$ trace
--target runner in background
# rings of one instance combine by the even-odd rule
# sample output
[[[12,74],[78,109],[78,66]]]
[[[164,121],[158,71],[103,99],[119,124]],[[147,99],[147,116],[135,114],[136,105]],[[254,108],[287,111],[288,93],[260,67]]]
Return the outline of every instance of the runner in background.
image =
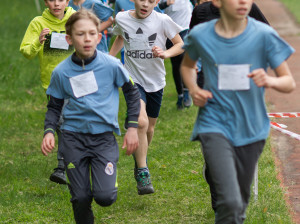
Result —
[[[192,14],[193,6],[189,0],[160,0],[159,7],[164,10],[164,13],[171,17],[174,22],[183,27],[183,31],[179,33],[183,40],[188,32],[191,18]],[[185,108],[189,108],[192,104],[192,101],[187,88],[185,88],[180,72],[180,68],[181,62],[183,58],[183,54],[179,55],[171,58],[172,70],[173,78],[175,83],[177,94],[177,101],[176,105],[178,110],[181,110]],[[167,50],[173,46],[172,42],[168,39],[166,43]]]

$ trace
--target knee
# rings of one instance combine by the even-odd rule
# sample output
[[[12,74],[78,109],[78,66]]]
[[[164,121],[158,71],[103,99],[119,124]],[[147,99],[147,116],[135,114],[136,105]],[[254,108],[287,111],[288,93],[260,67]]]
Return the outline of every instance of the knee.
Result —
[[[72,200],[72,202],[78,205],[78,206],[82,206],[84,207],[89,206],[92,202],[92,197],[88,192],[82,191],[77,191]]]
[[[147,116],[143,116],[141,114],[138,120],[138,127],[139,131],[142,131],[146,133],[148,129],[149,123],[148,117]]]
[[[233,198],[226,198],[221,205],[225,211],[226,211],[231,214],[239,213],[241,213],[239,212],[243,210],[243,204],[241,199],[240,201],[240,199],[236,197],[231,197]]]
[[[154,133],[154,126],[149,126],[147,130],[147,134],[148,136],[151,135],[151,137]]]
[[[117,198],[117,190],[112,190],[114,191],[103,191],[94,193],[94,200],[95,200],[97,204],[104,207],[112,205],[116,200]]]

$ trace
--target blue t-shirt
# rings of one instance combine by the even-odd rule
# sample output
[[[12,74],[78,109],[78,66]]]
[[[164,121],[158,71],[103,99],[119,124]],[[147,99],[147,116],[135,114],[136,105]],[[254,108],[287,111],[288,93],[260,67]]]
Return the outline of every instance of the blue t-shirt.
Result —
[[[113,13],[113,9],[112,9],[104,4],[99,0],[85,0],[83,4],[81,6],[84,8],[89,9],[93,9],[93,10],[97,16],[101,21],[106,21],[111,17]],[[108,49],[106,37],[104,34],[104,32],[102,32],[102,38],[100,43],[98,44],[97,49],[103,52],[108,52]],[[73,0],[70,0],[69,5],[71,7],[75,10],[78,11],[80,8],[80,6],[74,4]]]
[[[47,90],[47,94],[59,99],[69,99],[69,102],[65,106],[62,113],[64,121],[60,129],[81,133],[86,133],[97,134],[109,131],[113,131],[120,135],[118,120],[119,98],[119,93],[118,88],[124,85],[124,83],[129,81],[129,74],[119,60],[107,54],[97,51],[97,56],[90,64],[86,65],[84,69],[72,61],[71,56],[59,64],[53,71],[50,84]],[[81,75],[91,71],[93,71],[96,82],[89,81],[90,85],[81,87],[89,91],[95,84],[98,89],[80,97],[76,96],[76,92],[78,91],[78,87],[71,83],[73,77],[77,78]]]
[[[250,71],[260,68],[267,70],[269,64],[273,70],[286,60],[294,51],[272,28],[267,25],[248,17],[248,23],[244,32],[236,37],[228,39],[220,36],[215,32],[216,19],[209,22],[198,25],[192,29],[190,33],[185,39],[185,43],[184,48],[192,60],[196,60],[201,56],[205,81],[204,88],[212,93],[213,98],[209,99],[205,107],[200,109],[198,115],[197,120],[194,127],[192,139],[196,140],[199,133],[221,133],[235,146],[241,146],[265,139],[269,136],[270,122],[267,115],[264,98],[264,87],[258,88],[251,78],[250,81],[250,89],[241,91],[221,90],[218,89],[218,65],[225,64],[229,65],[250,64]]]
[[[115,15],[119,12],[123,10],[126,11],[130,10],[135,9],[135,5],[134,2],[133,2],[129,0],[116,0],[115,5]],[[155,11],[163,13],[161,12],[163,12],[157,5],[154,9]]]

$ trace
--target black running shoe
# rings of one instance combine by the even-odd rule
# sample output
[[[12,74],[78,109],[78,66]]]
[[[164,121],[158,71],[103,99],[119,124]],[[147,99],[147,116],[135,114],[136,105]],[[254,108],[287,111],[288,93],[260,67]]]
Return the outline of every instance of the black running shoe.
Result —
[[[50,176],[50,180],[53,182],[60,184],[67,184],[67,180],[66,177],[65,172],[64,170],[59,168],[55,168],[53,173]]]

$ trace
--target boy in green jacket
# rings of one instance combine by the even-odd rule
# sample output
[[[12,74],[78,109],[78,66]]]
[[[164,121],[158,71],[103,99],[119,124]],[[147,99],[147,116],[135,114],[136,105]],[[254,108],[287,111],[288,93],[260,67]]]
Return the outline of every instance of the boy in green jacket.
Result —
[[[47,7],[41,15],[34,18],[30,23],[23,38],[20,48],[20,52],[28,59],[33,59],[38,53],[40,65],[40,73],[42,85],[45,91],[46,91],[50,82],[51,74],[54,68],[62,61],[74,52],[74,48],[67,43],[65,39],[65,24],[70,16],[75,12],[71,7],[67,7],[70,0],[44,0],[46,7]],[[58,167],[54,169],[54,173],[51,174],[50,179],[52,181],[61,184],[66,184],[65,170],[63,160],[59,149],[57,155],[58,163]]]

